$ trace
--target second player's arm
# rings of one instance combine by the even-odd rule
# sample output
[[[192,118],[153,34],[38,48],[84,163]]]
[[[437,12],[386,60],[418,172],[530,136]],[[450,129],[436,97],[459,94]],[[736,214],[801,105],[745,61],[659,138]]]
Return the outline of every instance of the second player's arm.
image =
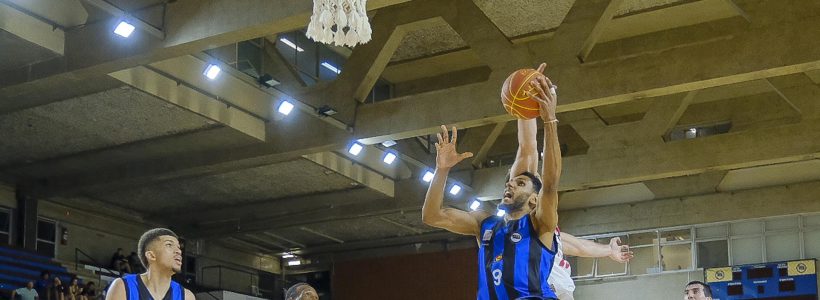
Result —
[[[608,257],[614,261],[623,263],[628,261],[633,257],[633,253],[629,249],[628,245],[620,245],[620,238],[616,237],[611,239],[609,244],[601,244],[590,240],[580,239],[567,233],[563,232],[561,234],[562,247],[563,251],[566,255],[584,257],[590,257],[595,258]]]
[[[456,209],[443,207],[444,191],[447,183],[447,179],[450,169],[459,162],[466,158],[472,157],[472,153],[468,152],[459,154],[456,150],[457,134],[457,130],[454,126],[452,139],[451,140],[446,127],[442,126],[442,131],[438,136],[439,143],[436,144],[437,153],[435,174],[428,189],[422,210],[422,219],[425,224],[460,234],[478,236],[480,223],[489,215],[483,211],[469,212]]]
[[[445,169],[436,169],[434,177],[428,189],[422,211],[422,219],[425,224],[460,234],[478,236],[480,221],[487,217],[486,213],[479,211],[469,213],[458,209],[442,207],[444,192],[449,171],[446,167]]]

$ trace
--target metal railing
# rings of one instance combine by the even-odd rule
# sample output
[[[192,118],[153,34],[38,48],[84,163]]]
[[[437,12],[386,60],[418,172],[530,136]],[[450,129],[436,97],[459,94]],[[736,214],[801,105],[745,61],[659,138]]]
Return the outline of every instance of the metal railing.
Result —
[[[81,255],[86,259],[93,263],[95,267],[99,268],[101,270],[97,274],[98,280],[97,284],[102,285],[102,270],[105,270],[109,274],[117,276],[121,273],[110,269],[104,267],[103,268],[101,264],[88,254],[79,248],[75,248],[75,261],[74,259],[75,267],[75,271],[79,271],[79,259]]]
[[[217,271],[217,286],[210,286],[221,290],[225,290],[244,294],[248,294],[258,296],[259,292],[258,288],[255,283],[258,282],[259,275],[256,273],[241,269],[222,265],[216,265],[204,267],[200,270],[201,274],[200,278],[202,286],[208,286],[208,277],[206,275],[206,271],[216,269]],[[222,270],[229,270],[233,272],[243,273],[248,275],[248,282],[246,290],[239,290],[234,286],[226,286],[223,281],[223,273],[229,273]],[[232,276],[232,280],[237,280],[238,277]],[[253,290],[255,286],[257,290]]]

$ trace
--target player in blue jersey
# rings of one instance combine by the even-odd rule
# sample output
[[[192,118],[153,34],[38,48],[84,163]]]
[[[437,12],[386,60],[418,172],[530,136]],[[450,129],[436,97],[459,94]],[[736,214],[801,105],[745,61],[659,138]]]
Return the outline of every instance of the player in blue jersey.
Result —
[[[129,274],[113,281],[106,296],[106,300],[196,300],[192,292],[184,288],[178,283],[172,280],[172,276],[181,271],[182,259],[182,254],[177,235],[169,229],[161,228],[155,228],[144,233],[138,243],[138,250],[140,261],[147,270],[144,274]]]
[[[468,152],[459,154],[456,150],[457,130],[453,128],[451,140],[446,127],[442,126],[442,131],[438,136],[436,164],[436,172],[427,193],[423,209],[423,220],[426,224],[456,233],[475,236],[479,244],[479,284],[477,299],[557,299],[548,282],[558,246],[554,234],[558,220],[557,209],[558,197],[557,190],[561,169],[561,156],[557,136],[556,99],[555,88],[546,76],[538,76],[533,97],[540,103],[540,118],[544,121],[543,179],[536,172],[538,162],[537,143],[537,120],[518,120],[519,149],[510,173],[499,208],[507,213],[501,218],[482,211],[467,212],[450,208],[442,208],[443,195],[449,170],[460,161],[473,155]],[[542,64],[538,71],[542,73],[546,65]]]

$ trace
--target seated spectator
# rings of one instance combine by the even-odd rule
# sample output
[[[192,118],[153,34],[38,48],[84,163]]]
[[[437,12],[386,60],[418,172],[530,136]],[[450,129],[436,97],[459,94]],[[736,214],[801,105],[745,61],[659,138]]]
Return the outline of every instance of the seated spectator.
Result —
[[[136,252],[131,252],[131,253],[128,258],[128,262],[131,268],[131,272],[138,274],[143,272],[144,270],[139,258],[139,257]]]
[[[52,283],[50,279],[50,272],[48,271],[42,271],[39,279],[35,282],[34,287],[35,289],[38,293],[38,295],[43,295],[41,296],[46,297],[47,294],[50,287]]]
[[[132,273],[127,258],[123,254],[123,248],[118,248],[112,256],[110,268],[121,273]]]
[[[100,296],[95,287],[94,281],[93,283],[89,281],[83,290],[83,292],[81,300],[96,300],[100,299]]]
[[[38,293],[34,288],[34,282],[29,281],[26,286],[27,287],[22,288],[12,291],[11,295],[11,299],[14,300],[18,299],[23,300],[35,300],[39,299]]]
[[[62,284],[61,279],[57,276],[55,276],[51,287],[48,291],[47,298],[49,300],[65,300],[66,286]]]
[[[81,296],[83,291],[83,288],[79,285],[79,281],[76,277],[71,280],[71,285],[69,285],[66,300],[81,300]]]

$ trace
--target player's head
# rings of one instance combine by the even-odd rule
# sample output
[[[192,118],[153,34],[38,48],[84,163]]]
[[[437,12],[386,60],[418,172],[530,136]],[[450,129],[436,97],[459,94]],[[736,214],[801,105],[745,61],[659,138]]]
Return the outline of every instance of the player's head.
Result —
[[[711,300],[712,298],[711,288],[706,284],[700,281],[690,281],[686,286],[684,292],[684,300]]]
[[[318,294],[314,288],[309,285],[305,283],[297,283],[286,290],[285,295],[285,300],[319,300]]]
[[[138,243],[139,258],[142,264],[146,269],[150,268],[169,269],[176,273],[181,272],[182,254],[177,235],[171,230],[164,228],[156,228],[147,231],[142,235]]]
[[[539,178],[530,172],[524,172],[514,177],[510,178],[506,181],[504,193],[499,208],[509,213],[523,209],[530,210],[529,202],[534,202],[542,186],[542,184]]]

